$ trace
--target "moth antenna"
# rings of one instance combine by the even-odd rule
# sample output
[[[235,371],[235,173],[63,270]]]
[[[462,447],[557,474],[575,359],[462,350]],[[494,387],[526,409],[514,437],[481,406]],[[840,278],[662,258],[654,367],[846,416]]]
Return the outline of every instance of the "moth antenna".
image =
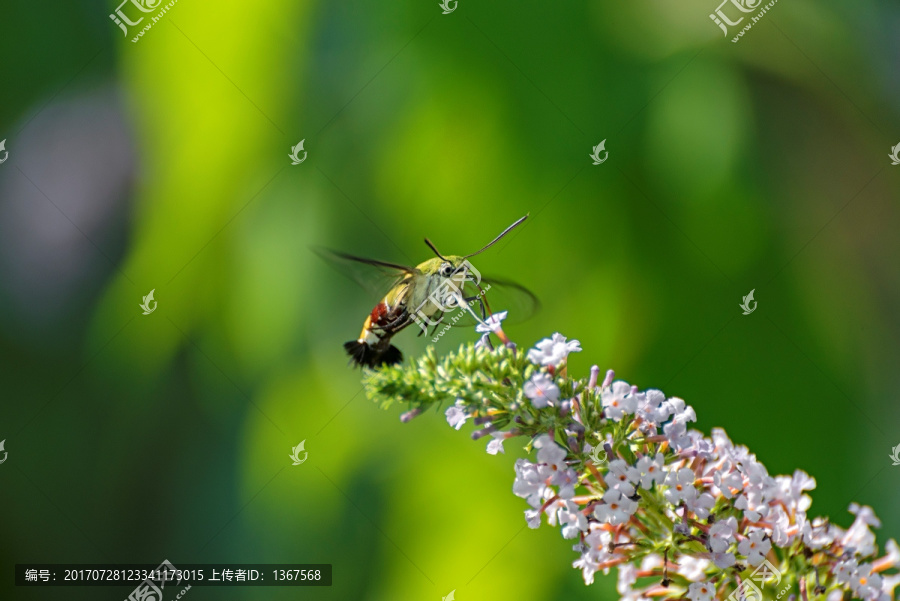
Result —
[[[424,239],[424,240],[427,246],[440,258],[445,261],[446,261],[450,262],[444,257],[441,254],[436,248],[432,242],[427,238]]]
[[[493,240],[485,246],[476,252],[465,256],[464,258],[469,258],[477,255],[483,252],[488,249],[496,243],[512,230],[524,221],[525,221],[530,214],[526,214],[508,227],[502,232]]]

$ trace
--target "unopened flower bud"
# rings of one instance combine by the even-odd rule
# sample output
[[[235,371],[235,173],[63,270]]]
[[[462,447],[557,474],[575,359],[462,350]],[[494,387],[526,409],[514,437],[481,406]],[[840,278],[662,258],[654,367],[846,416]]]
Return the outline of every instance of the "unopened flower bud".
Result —
[[[485,436],[490,434],[494,429],[493,424],[488,424],[486,427],[479,430],[474,431],[471,435],[473,440],[477,440]]]
[[[407,423],[422,413],[422,408],[416,408],[404,413],[400,417],[400,421],[403,423]]]
[[[615,371],[610,369],[607,372],[604,380],[602,384],[601,388],[605,389],[612,385],[615,375]]]
[[[600,370],[599,366],[595,365],[590,368],[590,376],[588,386],[589,389],[593,390],[597,385]]]

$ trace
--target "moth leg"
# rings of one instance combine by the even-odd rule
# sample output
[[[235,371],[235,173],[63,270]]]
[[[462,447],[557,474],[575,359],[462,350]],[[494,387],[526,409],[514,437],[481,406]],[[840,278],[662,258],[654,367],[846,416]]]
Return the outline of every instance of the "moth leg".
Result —
[[[429,321],[426,326],[421,323],[417,324],[420,328],[420,333],[416,336],[421,336],[427,333],[427,329],[428,325],[432,325]],[[433,324],[436,326],[437,328],[437,324]]]
[[[435,323],[430,336],[434,336],[435,333],[438,327],[443,321],[444,317],[447,313],[442,313],[441,318]]]
[[[403,311],[390,321],[385,324],[384,328],[389,329],[395,332],[407,326],[412,320],[409,313],[405,311]]]

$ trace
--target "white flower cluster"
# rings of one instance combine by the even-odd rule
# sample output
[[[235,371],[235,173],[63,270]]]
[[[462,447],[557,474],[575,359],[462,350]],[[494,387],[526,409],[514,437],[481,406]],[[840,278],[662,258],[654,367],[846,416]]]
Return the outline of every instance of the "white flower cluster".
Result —
[[[560,527],[563,538],[578,540],[575,548],[581,555],[572,565],[581,570],[586,584],[592,583],[596,572],[618,567],[619,593],[629,601],[660,597],[710,601],[733,593],[755,568],[765,565],[792,576],[789,580],[805,601],[810,593],[838,601],[848,592],[865,601],[891,601],[900,575],[884,573],[900,565],[900,550],[893,540],[886,544],[886,555],[879,558],[872,528],[881,525],[869,507],[849,506],[856,519],[847,531],[806,513],[812,501],[806,492],[815,488],[815,480],[799,469],[791,476],[771,476],[764,465],[744,446],[735,445],[722,429],[713,429],[710,437],[688,426],[697,419],[694,410],[680,398],[668,398],[659,390],[642,391],[622,381],[613,381],[612,371],[599,386],[596,366],[589,382],[567,387],[563,369],[569,353],[581,350],[579,343],[556,334],[528,352],[528,359],[541,368],[521,386],[533,422],[551,424],[532,439],[537,461],[517,460],[513,493],[529,503],[524,515],[530,528],[538,528],[544,514],[549,525]],[[464,404],[458,403],[446,411],[448,422],[458,430],[470,415]],[[484,430],[491,438],[487,452],[502,451],[502,441],[521,432]],[[572,398],[563,398],[562,389],[573,390]],[[596,460],[601,449],[605,460]]]

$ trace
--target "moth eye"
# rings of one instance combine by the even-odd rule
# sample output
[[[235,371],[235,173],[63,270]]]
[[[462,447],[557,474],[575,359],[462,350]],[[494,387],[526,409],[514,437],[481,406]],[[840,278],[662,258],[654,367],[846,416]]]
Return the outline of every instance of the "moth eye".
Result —
[[[449,264],[444,264],[441,268],[440,274],[444,277],[449,277],[452,273],[452,266]]]

